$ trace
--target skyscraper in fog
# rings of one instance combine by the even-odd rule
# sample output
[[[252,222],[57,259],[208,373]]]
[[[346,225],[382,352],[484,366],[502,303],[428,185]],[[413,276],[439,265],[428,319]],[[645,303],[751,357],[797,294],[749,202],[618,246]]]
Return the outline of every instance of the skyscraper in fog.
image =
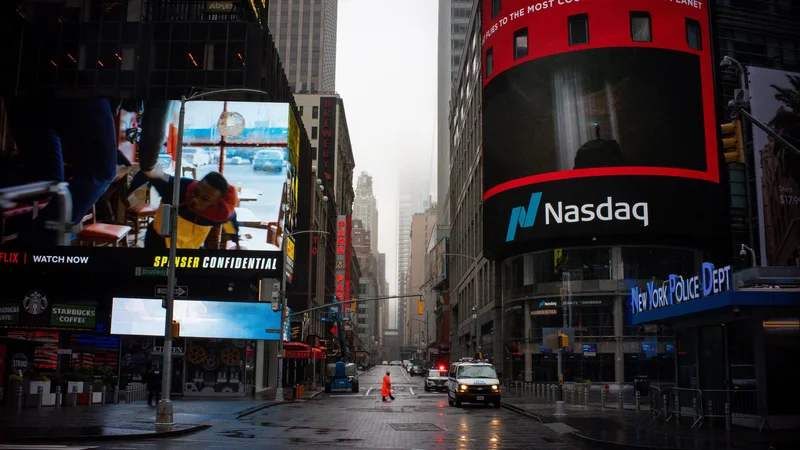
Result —
[[[336,48],[338,0],[270,0],[268,23],[283,64],[290,86],[294,92],[302,92],[335,91]]]
[[[378,216],[377,203],[373,191],[373,178],[366,172],[361,172],[358,178],[355,193],[355,198],[353,206],[353,217],[362,220],[365,228],[370,232],[371,238],[371,250],[376,256],[378,253]]]

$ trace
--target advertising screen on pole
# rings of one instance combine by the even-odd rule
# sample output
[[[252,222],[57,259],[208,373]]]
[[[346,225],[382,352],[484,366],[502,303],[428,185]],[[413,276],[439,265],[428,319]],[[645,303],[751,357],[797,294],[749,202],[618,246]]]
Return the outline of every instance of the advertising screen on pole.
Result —
[[[754,125],[752,131],[754,150],[757,156],[754,160],[758,204],[761,259],[763,266],[800,265],[800,203],[800,155],[771,137]],[[751,113],[760,121],[767,124],[796,147],[800,147],[800,73],[753,67],[748,68]]]
[[[160,206],[172,203],[180,117],[180,101],[144,101],[97,98],[54,99],[41,102],[22,97],[0,98],[0,189],[21,189],[35,182],[63,181],[69,194],[68,204],[62,205],[53,194],[15,200],[14,205],[2,205],[8,218],[2,243],[22,250],[53,248],[53,256],[71,257],[70,251],[55,247],[112,246],[123,264],[127,255],[142,261],[140,254],[165,255],[172,238],[165,236],[169,223]],[[279,255],[284,230],[291,231],[295,223],[299,132],[289,103],[225,101],[192,101],[185,104],[182,156],[179,169],[178,228],[176,240],[180,255],[206,251],[225,256]],[[47,223],[74,225],[70,238],[65,241]],[[164,267],[154,257],[151,266]]]
[[[249,302],[235,302],[192,300],[174,300],[174,320],[180,323],[180,333],[182,337],[234,339],[278,340],[280,325],[280,313],[272,311],[271,303]],[[111,334],[147,336],[163,336],[165,325],[165,310],[160,299],[130,298],[114,298],[111,317]]]
[[[659,240],[693,239],[699,241],[716,235],[722,202],[708,7],[705,2],[646,0],[574,0],[508,1],[499,0],[482,2],[483,98],[484,253],[498,257],[556,245],[556,241],[586,237],[588,242],[629,242],[636,237]]]

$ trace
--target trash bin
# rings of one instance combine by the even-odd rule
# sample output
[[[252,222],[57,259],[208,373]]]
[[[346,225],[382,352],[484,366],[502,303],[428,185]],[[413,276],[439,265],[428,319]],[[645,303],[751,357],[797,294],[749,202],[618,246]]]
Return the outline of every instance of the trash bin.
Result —
[[[649,389],[649,385],[648,376],[644,375],[634,376],[634,387],[635,391],[639,393],[642,398],[646,398],[648,394]]]

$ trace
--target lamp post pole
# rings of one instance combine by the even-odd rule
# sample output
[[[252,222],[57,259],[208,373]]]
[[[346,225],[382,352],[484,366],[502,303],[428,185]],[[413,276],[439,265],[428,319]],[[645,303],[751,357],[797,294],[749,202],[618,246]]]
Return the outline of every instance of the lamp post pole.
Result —
[[[226,93],[245,93],[267,95],[265,91],[250,89],[225,89],[193,94],[189,97],[183,96],[180,105],[178,131],[173,180],[172,205],[164,205],[169,211],[170,224],[167,281],[167,292],[165,304],[165,330],[163,350],[162,381],[162,398],[158,403],[156,421],[156,425],[169,426],[174,425],[174,416],[173,405],[170,399],[172,379],[172,344],[173,336],[172,331],[174,299],[174,292],[176,283],[175,268],[176,264],[178,219],[180,198],[180,181],[181,174],[185,111],[185,104],[211,95]]]
[[[327,235],[328,231],[316,230],[308,230],[291,233],[284,230],[284,235],[281,242],[283,263],[281,281],[281,303],[280,307],[281,315],[277,358],[278,356],[278,370],[276,391],[275,398],[276,402],[284,402],[283,381],[283,366],[284,338],[285,326],[287,318],[286,314],[287,300],[286,292],[287,270],[287,239],[288,239],[300,234],[315,233]]]

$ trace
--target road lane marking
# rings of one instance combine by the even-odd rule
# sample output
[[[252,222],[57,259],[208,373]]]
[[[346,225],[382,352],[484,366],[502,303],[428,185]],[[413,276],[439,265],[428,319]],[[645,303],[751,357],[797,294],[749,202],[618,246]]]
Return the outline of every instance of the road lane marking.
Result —
[[[411,395],[416,395],[414,392],[412,387],[409,388]]]
[[[365,392],[365,396],[368,396],[373,388],[374,387],[370,387],[366,393]]]

